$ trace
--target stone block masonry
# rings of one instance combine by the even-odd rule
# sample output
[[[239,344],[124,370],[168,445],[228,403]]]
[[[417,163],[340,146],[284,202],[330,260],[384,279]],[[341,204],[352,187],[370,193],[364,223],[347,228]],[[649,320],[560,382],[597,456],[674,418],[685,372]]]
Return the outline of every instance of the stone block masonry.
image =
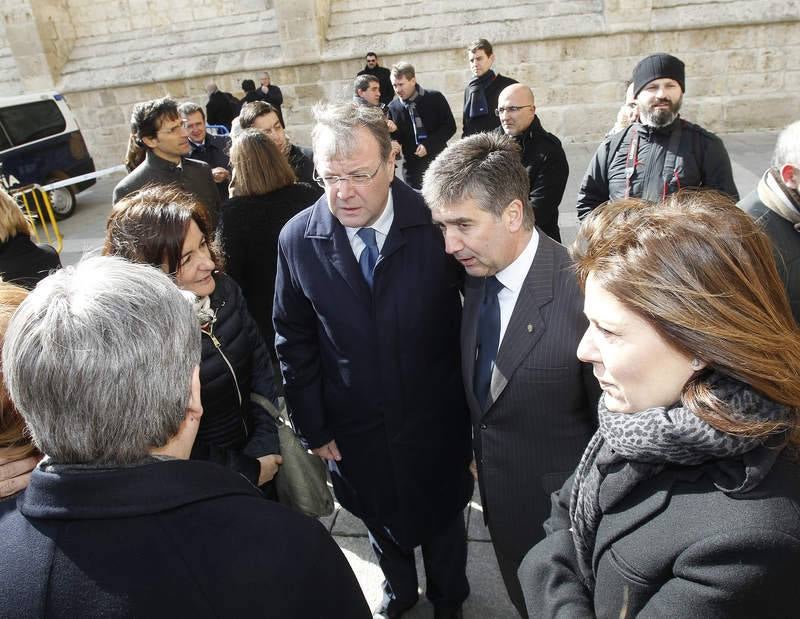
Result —
[[[460,125],[464,86],[470,77],[464,48],[469,41],[482,35],[495,45],[496,70],[534,87],[538,113],[545,127],[567,142],[599,141],[613,122],[633,66],[642,56],[659,51],[673,53],[686,62],[687,88],[683,117],[719,132],[780,128],[796,119],[800,85],[792,59],[797,58],[800,2],[721,0],[712,5],[696,0],[575,0],[554,3],[543,0],[497,0],[489,10],[484,3],[443,0],[437,2],[372,0],[191,0],[191,20],[184,0],[121,0],[93,4],[88,0],[5,0],[26,7],[43,2],[68,6],[75,40],[52,85],[64,92],[79,121],[98,166],[117,164],[124,154],[131,108],[135,102],[167,94],[205,104],[204,83],[213,78],[221,88],[241,96],[240,83],[267,68],[285,95],[284,111],[290,135],[297,144],[309,144],[312,106],[320,99],[349,98],[351,83],[368,49],[378,52],[385,67],[404,59],[415,65],[420,84],[444,92]],[[13,59],[20,60],[0,33],[0,87],[15,83]],[[117,21],[126,19],[131,25],[118,31]],[[90,26],[92,12],[98,16]]]

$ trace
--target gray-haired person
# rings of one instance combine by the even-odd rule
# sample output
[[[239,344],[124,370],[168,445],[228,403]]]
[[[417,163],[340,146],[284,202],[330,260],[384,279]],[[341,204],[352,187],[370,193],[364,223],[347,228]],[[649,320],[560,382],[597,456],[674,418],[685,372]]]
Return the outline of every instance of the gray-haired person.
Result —
[[[800,121],[796,121],[784,129],[779,135],[773,155],[772,166],[764,173],[755,190],[739,202],[738,206],[753,217],[761,226],[772,242],[779,274],[784,283],[795,320],[800,324]]]
[[[10,395],[29,428],[36,446],[45,456],[16,505],[5,501],[0,508],[0,615],[45,617],[80,616],[129,617],[198,616],[367,617],[367,606],[346,560],[321,525],[263,499],[252,485],[220,465],[187,460],[202,415],[198,369],[200,337],[193,307],[168,276],[151,267],[109,257],[95,257],[45,278],[20,307],[9,325],[3,349],[3,368]]]
[[[441,238],[421,197],[404,183],[394,180],[394,157],[385,121],[379,109],[350,102],[316,107],[312,139],[319,185],[325,189],[324,197],[289,221],[280,232],[273,318],[287,401],[298,429],[313,452],[327,460],[338,502],[365,523],[385,579],[382,602],[375,608],[374,617],[398,618],[416,604],[419,593],[414,548],[421,545],[426,577],[426,591],[437,619],[454,619],[461,616],[461,606],[470,591],[466,576],[466,536],[463,511],[471,495],[469,418],[459,374],[458,329],[461,311],[458,266],[446,256]]]

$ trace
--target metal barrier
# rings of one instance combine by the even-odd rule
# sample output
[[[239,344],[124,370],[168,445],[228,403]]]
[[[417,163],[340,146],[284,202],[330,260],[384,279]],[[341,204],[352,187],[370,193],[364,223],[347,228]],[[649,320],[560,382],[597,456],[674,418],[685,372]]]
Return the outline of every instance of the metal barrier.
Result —
[[[8,193],[14,197],[33,225],[32,238],[37,242],[41,242],[39,231],[40,229],[48,244],[53,245],[59,254],[63,248],[63,238],[57,224],[48,193],[43,187],[37,184],[33,184],[13,189]],[[36,210],[31,208],[32,203]]]

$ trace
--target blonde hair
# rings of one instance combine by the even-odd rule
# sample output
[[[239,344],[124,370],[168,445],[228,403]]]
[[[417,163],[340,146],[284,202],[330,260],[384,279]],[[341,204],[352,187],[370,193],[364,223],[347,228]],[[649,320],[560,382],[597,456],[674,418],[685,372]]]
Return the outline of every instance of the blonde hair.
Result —
[[[5,242],[19,234],[27,236],[31,236],[31,227],[30,223],[20,209],[18,204],[15,199],[8,194],[4,189],[0,188],[0,242]]]
[[[601,286],[632,311],[646,320],[663,338],[679,350],[706,363],[707,367],[744,382],[770,399],[793,410],[788,422],[762,423],[732,415],[723,402],[715,397],[705,379],[708,372],[700,372],[685,384],[681,401],[696,415],[724,433],[758,436],[786,431],[792,444],[800,446],[800,330],[795,322],[774,259],[770,241],[752,219],[723,194],[711,191],[682,191],[657,205],[632,198],[606,204],[585,221],[571,250],[582,287],[591,272]]]

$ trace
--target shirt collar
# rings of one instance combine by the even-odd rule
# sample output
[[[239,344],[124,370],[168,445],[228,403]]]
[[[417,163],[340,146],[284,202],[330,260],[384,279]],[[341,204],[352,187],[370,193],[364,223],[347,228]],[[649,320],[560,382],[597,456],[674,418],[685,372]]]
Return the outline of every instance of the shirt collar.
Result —
[[[525,248],[513,262],[495,275],[503,286],[515,293],[519,292],[528,274],[533,263],[538,246],[539,236],[537,229],[534,227],[529,241]]]
[[[385,237],[388,235],[393,222],[393,217],[394,213],[392,192],[390,187],[386,205],[382,213],[379,217],[370,227],[374,229],[377,233],[381,234]],[[351,242],[361,228],[357,228],[345,227],[348,237]]]

